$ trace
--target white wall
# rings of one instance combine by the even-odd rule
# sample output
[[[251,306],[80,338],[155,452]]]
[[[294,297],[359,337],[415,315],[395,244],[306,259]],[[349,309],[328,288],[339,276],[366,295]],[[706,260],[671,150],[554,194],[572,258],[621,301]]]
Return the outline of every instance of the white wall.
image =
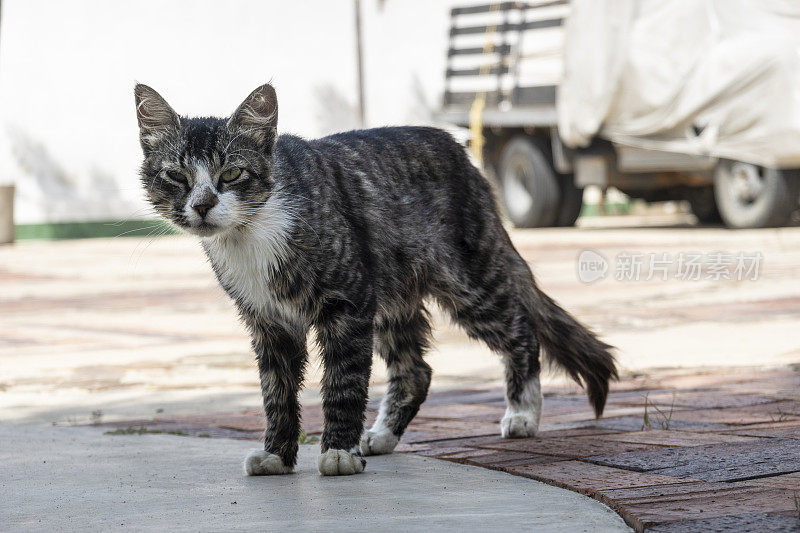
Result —
[[[0,36],[0,115],[5,136],[0,139],[0,181],[14,181],[18,187],[16,223],[148,217],[136,174],[141,157],[131,89],[136,80],[157,88],[179,113],[226,115],[255,87],[271,78],[279,93],[281,130],[312,137],[352,125],[356,94],[352,0],[264,1],[118,0],[4,0]],[[381,10],[376,0],[362,0],[365,46],[368,125],[403,124],[429,120],[429,108],[438,108],[443,88],[449,9],[455,2],[444,0],[387,0]]]

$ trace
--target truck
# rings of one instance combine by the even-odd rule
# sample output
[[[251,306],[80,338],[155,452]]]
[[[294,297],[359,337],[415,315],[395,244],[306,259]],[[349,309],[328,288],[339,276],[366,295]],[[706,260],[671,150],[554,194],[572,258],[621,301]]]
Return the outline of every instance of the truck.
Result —
[[[451,8],[442,121],[470,130],[469,147],[487,175],[497,183],[502,206],[517,228],[572,226],[580,215],[585,187],[616,188],[631,197],[653,202],[685,199],[701,223],[723,223],[730,228],[756,228],[786,225],[800,204],[800,102],[796,102],[800,77],[800,10],[796,5],[767,12],[760,3],[747,0],[662,0],[548,0],[536,2],[500,2]]]

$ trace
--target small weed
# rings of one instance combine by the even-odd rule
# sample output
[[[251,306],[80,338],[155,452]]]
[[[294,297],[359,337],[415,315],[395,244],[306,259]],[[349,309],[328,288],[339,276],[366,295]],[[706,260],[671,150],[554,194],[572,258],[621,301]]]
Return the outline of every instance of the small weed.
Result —
[[[780,407],[777,408],[778,417],[776,418],[773,416],[770,417],[772,422],[782,422],[787,420],[788,418],[788,414],[782,411]]]
[[[103,414],[102,410],[98,409],[93,411],[92,411],[90,415],[90,420],[92,425],[98,425],[102,423]]]
[[[315,436],[308,436],[305,430],[301,429],[298,439],[298,444],[312,444],[318,442],[319,438]]]
[[[210,438],[211,436],[210,434],[206,433],[202,433],[195,436],[202,438]]]
[[[648,406],[649,404],[648,397],[646,394],[645,399],[643,419],[643,423],[641,429],[642,431],[649,430],[653,429],[649,419]]]
[[[793,495],[794,499],[794,503],[798,519],[800,519],[800,498],[798,498],[798,493],[796,492],[795,491]]]
[[[137,428],[133,427],[123,428],[119,428],[115,430],[105,432],[104,435],[132,435],[155,434],[165,434],[181,436],[190,436],[189,434],[179,430],[172,430],[168,431],[149,429],[143,425]]]
[[[674,394],[669,411],[666,413],[659,408],[656,404],[649,402],[649,395],[645,395],[645,399],[643,419],[643,423],[641,429],[642,431],[655,429],[670,430],[671,428],[671,420],[674,412],[675,398]],[[649,411],[649,407],[652,407],[656,412],[656,416],[652,417]]]

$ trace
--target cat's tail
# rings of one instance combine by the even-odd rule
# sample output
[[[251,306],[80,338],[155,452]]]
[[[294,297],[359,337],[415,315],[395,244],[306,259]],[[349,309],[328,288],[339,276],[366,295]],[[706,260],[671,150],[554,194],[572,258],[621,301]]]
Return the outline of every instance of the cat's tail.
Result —
[[[609,380],[618,378],[614,356],[611,352],[613,347],[600,340],[596,335],[584,326],[534,284],[534,294],[532,310],[535,320],[537,337],[549,361],[566,371],[571,378],[586,388],[588,397],[597,417],[601,416],[605,405],[609,387]]]

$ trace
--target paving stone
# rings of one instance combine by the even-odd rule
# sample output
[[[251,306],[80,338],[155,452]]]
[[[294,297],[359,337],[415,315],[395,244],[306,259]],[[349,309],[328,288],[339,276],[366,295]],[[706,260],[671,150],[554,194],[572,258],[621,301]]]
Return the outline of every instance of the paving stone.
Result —
[[[456,462],[462,463],[471,458],[486,455],[491,455],[494,451],[472,448],[432,448],[428,454],[426,455]]]
[[[560,461],[564,461],[564,458],[550,455],[519,452],[497,451],[491,450],[489,453],[473,455],[465,458],[468,463],[481,466],[494,467],[506,466],[512,463],[516,466],[528,465]]]
[[[794,511],[794,501],[791,491],[769,488],[745,486],[738,484],[694,482],[689,483],[630,488],[620,488],[602,491],[602,496],[632,515],[645,527],[651,527],[659,524],[733,515],[743,515],[752,513],[789,512]],[[705,531],[701,528],[694,531]]]
[[[546,406],[543,406],[542,424],[564,423],[562,422],[592,424],[597,422],[594,412],[587,406],[580,405],[580,407],[574,406],[570,408],[564,407],[560,410],[548,410]],[[618,417],[635,416],[640,416],[643,411],[643,407],[637,407],[626,406],[622,407],[608,407],[604,412],[603,418],[599,420],[613,419]]]
[[[710,422],[724,424],[745,424],[764,423],[795,419],[800,418],[800,402],[788,401],[782,401],[737,408],[688,410],[674,411],[672,420]]]
[[[458,389],[450,391],[435,393],[430,394],[426,400],[425,405],[468,404],[488,404],[504,402],[504,393],[502,389],[496,388],[491,389]]]
[[[744,436],[775,438],[787,438],[800,439],[800,421],[794,420],[789,421],[748,426],[745,428],[724,432],[727,434],[732,434]]]
[[[478,446],[485,448],[489,447],[500,449],[544,454],[570,458],[578,458],[603,454],[613,454],[653,448],[652,445],[603,440],[601,436],[580,436],[580,437],[540,439],[542,438],[510,439],[499,442]]]
[[[648,532],[657,533],[693,533],[701,531],[707,533],[720,533],[730,531],[735,531],[739,533],[784,533],[797,532],[800,528],[800,517],[770,513],[752,513],[741,515],[731,515],[677,522],[655,526],[647,529]]]
[[[408,444],[412,444],[416,445],[421,444],[430,444],[442,440],[447,440],[445,435],[439,432],[425,430],[425,431],[417,430],[415,426],[410,426],[404,433],[400,441]]]
[[[722,393],[713,389],[699,391],[661,391],[646,393],[640,393],[638,397],[620,398],[614,398],[614,404],[621,405],[644,405],[646,397],[649,404],[656,404],[661,408],[673,406],[677,408],[708,409],[745,407],[775,402],[775,399],[761,394],[753,394]]]
[[[637,431],[642,430],[643,422],[643,408],[639,416],[627,416],[611,418],[603,418],[595,421],[587,427],[593,427],[621,431]],[[721,428],[728,428],[729,426],[721,423],[696,420],[681,420],[677,419],[678,414],[674,414],[673,419],[669,421],[669,428],[675,430],[691,430]],[[651,416],[651,425],[658,427],[662,418],[657,414]]]
[[[635,443],[659,445],[664,446],[693,446],[722,443],[727,442],[744,442],[757,440],[757,437],[752,437],[720,433],[661,430],[649,430],[605,435],[603,440],[612,440]]]
[[[607,435],[620,433],[616,430],[601,428],[592,425],[561,429],[548,429],[553,426],[546,425],[542,425],[538,434],[537,437],[543,439],[548,438],[586,436],[595,435]]]
[[[223,414],[203,415],[191,415],[173,419],[155,418],[151,423],[171,423],[171,422],[219,427],[241,431],[262,432],[265,430],[265,420],[263,414],[259,413],[255,414],[229,413],[221,413]]]
[[[800,441],[789,439],[761,439],[757,441],[726,443],[688,447],[675,447],[596,456],[588,458],[594,463],[645,472],[657,473],[677,477],[693,478],[708,481],[735,481],[800,471]]]
[[[746,369],[730,372],[717,372],[704,374],[693,372],[670,376],[660,376],[657,381],[659,388],[667,390],[710,390],[719,389],[741,393],[765,394],[775,390],[776,385],[791,384],[797,384],[800,380],[800,375],[790,370],[780,369],[772,371],[760,369],[756,375]]]
[[[492,422],[486,422],[455,420],[436,419],[425,419],[415,422],[406,432],[402,438],[407,442],[424,442],[436,440],[452,439],[480,435],[495,435],[499,436],[500,430],[499,424]]]
[[[486,445],[496,443],[501,443],[507,441],[498,434],[493,434],[491,435],[477,436],[449,439],[444,439],[427,443],[432,447],[448,447],[455,446],[476,447],[480,445]],[[405,434],[403,438],[405,439]]]
[[[431,428],[418,423],[409,427],[404,434],[402,438],[403,442],[418,444],[428,444],[440,441],[444,441],[444,445],[448,446],[452,445],[449,441],[465,438],[473,438],[476,436],[495,438],[499,438],[499,427],[495,426],[494,428],[483,431],[477,431],[472,428]]]
[[[508,471],[518,475],[522,475],[588,494],[593,494],[599,491],[606,491],[620,488],[647,487],[680,483],[688,483],[693,480],[682,479],[666,476],[646,473],[634,472],[572,460],[556,462],[548,462],[531,465],[509,467]]]
[[[490,422],[498,425],[505,412],[505,408],[489,406],[477,404],[470,404],[460,405],[456,404],[448,405],[443,404],[431,405],[423,404],[414,420],[435,419],[451,419],[469,421],[475,421]]]
[[[753,486],[766,486],[791,490],[796,491],[800,494],[800,472],[795,472],[795,473],[773,476],[759,478],[741,482],[740,483]]]
[[[401,453],[415,453],[421,451],[425,451],[430,449],[430,446],[426,444],[417,444],[405,443],[401,441],[395,448],[394,452]]]
[[[454,447],[432,448],[428,445],[424,445],[427,447],[414,453],[418,455],[429,457],[448,458],[453,455],[458,456],[463,453],[475,452],[479,450],[473,448],[461,447]]]

